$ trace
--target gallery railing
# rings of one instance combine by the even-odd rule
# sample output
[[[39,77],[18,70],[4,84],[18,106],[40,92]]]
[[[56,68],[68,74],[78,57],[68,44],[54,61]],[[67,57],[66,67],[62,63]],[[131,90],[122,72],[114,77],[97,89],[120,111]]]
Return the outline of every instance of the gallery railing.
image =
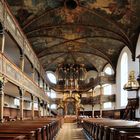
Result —
[[[14,64],[7,58],[3,55],[0,52],[0,73],[4,75],[7,80],[13,83],[18,86],[23,88],[27,91],[33,95],[38,97],[43,100],[48,101],[49,99],[45,94],[43,89],[42,89],[34,82],[24,73]]]
[[[45,72],[38,59],[31,46],[26,37],[22,31],[22,30],[18,24],[18,23],[15,18],[12,14],[7,5],[4,1],[5,0],[0,0],[0,21],[4,27],[5,29],[6,30],[10,32],[10,33],[13,37],[19,46],[23,50],[25,54],[29,59],[32,63],[33,65],[38,71],[42,77],[45,77]]]

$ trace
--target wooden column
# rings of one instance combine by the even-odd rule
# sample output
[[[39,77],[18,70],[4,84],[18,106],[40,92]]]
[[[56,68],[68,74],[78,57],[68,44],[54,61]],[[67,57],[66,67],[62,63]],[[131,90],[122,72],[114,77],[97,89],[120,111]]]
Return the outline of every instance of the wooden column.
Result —
[[[45,102],[43,102],[43,116],[45,116]]]
[[[94,105],[92,103],[92,118],[94,118]]]
[[[20,67],[23,73],[24,69],[24,60],[25,62],[24,57],[24,53],[22,53],[20,57]]]
[[[23,113],[23,100],[24,102],[23,97],[25,92],[24,89],[19,89],[20,97],[20,120],[23,120],[23,116],[24,118]]]
[[[32,119],[34,119],[34,96],[32,94],[32,107],[31,105],[32,111],[31,109],[32,113]]]
[[[4,104],[4,90],[3,92],[4,88],[4,80],[2,76],[0,78],[0,121],[2,124],[3,120],[3,113],[4,111],[3,112]]]
[[[92,116],[94,119],[94,105],[93,101],[94,93],[94,89],[92,87]]]
[[[103,93],[102,88],[103,88],[101,84],[100,87],[100,117],[102,117],[102,106],[103,108],[102,104],[103,106],[102,100],[102,95],[103,95],[102,91]]]
[[[5,33],[4,28],[2,32],[0,35],[0,50],[3,54],[4,53],[5,41],[5,35],[4,31]]]

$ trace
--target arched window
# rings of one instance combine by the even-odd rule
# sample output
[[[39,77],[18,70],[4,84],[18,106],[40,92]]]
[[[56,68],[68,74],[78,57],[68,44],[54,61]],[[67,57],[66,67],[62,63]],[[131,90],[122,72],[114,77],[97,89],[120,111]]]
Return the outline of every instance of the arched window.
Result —
[[[50,90],[50,92],[47,92],[47,95],[51,98],[56,98],[56,92],[54,90]]]
[[[51,98],[56,98],[56,92],[53,90],[51,90]]]
[[[34,102],[34,109],[37,110],[38,108],[38,103],[36,102]]]
[[[122,107],[127,105],[127,99],[128,95],[127,94],[127,90],[126,92],[123,88],[126,83],[127,83],[128,79],[128,56],[126,52],[124,52],[121,59],[121,70],[120,68],[121,72],[121,82],[120,80],[121,84],[121,105]]]
[[[112,75],[113,72],[112,71],[111,66],[110,68],[109,66],[105,68],[104,71],[106,74],[111,75]]]
[[[47,74],[47,76],[51,83],[52,83],[56,84],[57,80],[56,82],[56,76],[51,72],[46,72]]]
[[[57,107],[57,105],[56,104],[52,104],[51,107],[51,109],[56,109]]]

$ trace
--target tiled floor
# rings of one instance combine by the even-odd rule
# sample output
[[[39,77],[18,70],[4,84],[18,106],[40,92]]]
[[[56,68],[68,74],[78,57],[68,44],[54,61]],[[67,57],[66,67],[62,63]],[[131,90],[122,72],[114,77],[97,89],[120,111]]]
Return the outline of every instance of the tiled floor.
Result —
[[[86,139],[83,133],[81,128],[77,128],[77,127],[76,123],[65,123],[62,128],[62,130],[61,128],[56,138],[56,140],[86,140]]]

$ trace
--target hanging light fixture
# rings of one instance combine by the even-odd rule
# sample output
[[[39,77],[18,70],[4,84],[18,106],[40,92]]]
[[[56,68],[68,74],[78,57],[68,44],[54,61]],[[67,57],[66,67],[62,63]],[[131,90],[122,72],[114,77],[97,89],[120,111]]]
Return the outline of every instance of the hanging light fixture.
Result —
[[[140,86],[138,82],[135,77],[135,72],[133,71],[131,71],[129,75],[128,82],[125,84],[123,89],[129,91],[134,91],[138,90]]]

